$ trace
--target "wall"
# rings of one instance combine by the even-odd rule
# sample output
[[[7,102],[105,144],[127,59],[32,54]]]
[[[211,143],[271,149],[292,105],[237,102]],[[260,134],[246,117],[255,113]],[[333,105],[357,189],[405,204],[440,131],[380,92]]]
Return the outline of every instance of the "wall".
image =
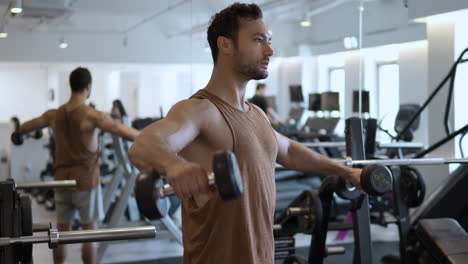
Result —
[[[400,45],[400,52],[398,61],[400,69],[400,104],[405,104],[417,103],[422,105],[428,97],[428,67],[427,63],[428,57],[428,45],[427,41],[420,41],[416,42],[411,42]],[[414,142],[420,142],[426,145],[428,144],[428,133],[427,129],[429,116],[427,111],[424,111],[421,117],[419,129],[414,132]]]
[[[449,12],[458,10],[468,8],[468,2],[465,0],[450,0],[446,1],[434,0],[408,0],[409,10],[409,19],[414,19],[418,18],[431,16]]]

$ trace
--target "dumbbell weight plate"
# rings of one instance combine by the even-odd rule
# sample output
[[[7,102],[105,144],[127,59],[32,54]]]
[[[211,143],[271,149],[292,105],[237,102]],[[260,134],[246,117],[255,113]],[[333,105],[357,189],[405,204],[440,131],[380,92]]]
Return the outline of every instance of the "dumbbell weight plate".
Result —
[[[138,208],[141,213],[147,218],[151,220],[155,220],[160,219],[164,217],[168,214],[170,203],[168,197],[155,199],[155,195],[154,192],[156,185],[160,186],[164,185],[164,181],[160,175],[154,172],[152,173],[141,173],[137,178],[135,185],[135,194]]]
[[[24,142],[24,135],[21,133],[17,131],[16,131],[11,134],[11,138],[10,138],[13,144],[17,146],[22,145]]]
[[[369,165],[363,168],[361,175],[361,185],[364,191],[370,195],[375,196],[380,196],[391,190],[393,181],[392,174],[388,167],[378,164],[372,164],[374,165]]]
[[[36,139],[41,139],[43,137],[43,133],[42,129],[37,129],[34,133],[33,138]]]
[[[224,201],[233,200],[239,199],[243,192],[243,187],[242,180],[237,160],[234,153],[225,151],[227,152],[218,152],[214,155],[212,164],[213,170],[215,176],[215,180],[216,186],[219,191],[221,197]]]

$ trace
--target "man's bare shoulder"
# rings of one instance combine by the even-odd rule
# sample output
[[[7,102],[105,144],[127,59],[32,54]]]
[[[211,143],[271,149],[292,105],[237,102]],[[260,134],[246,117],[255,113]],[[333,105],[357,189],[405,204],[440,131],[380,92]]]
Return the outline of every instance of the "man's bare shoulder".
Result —
[[[268,120],[268,117],[266,113],[258,106],[252,103],[248,104],[252,107],[253,107],[259,112]]]
[[[212,102],[207,99],[190,98],[185,100],[180,101],[173,106],[169,112],[167,116],[177,116],[182,115],[186,117],[192,118],[196,118],[203,117],[206,115],[216,114],[216,107]]]
[[[109,114],[98,110],[90,107],[89,108],[86,113],[86,120],[93,122],[97,122],[101,120],[106,118],[110,118],[110,116]]]
[[[41,116],[47,120],[54,120],[56,117],[57,113],[57,109],[50,109],[45,112],[43,112],[45,113]]]

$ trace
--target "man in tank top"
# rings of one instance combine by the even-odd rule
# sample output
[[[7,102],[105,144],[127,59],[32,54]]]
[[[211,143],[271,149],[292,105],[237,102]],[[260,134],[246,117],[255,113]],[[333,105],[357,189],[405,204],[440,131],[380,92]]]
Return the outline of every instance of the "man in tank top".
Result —
[[[54,176],[55,180],[77,180],[77,188],[62,190],[55,190],[55,196],[57,219],[57,227],[59,231],[69,231],[77,209],[79,213],[82,229],[98,229],[98,220],[102,220],[104,215],[101,196],[98,159],[99,155],[98,142],[99,129],[124,138],[128,140],[133,140],[138,136],[139,131],[112,120],[109,115],[96,110],[85,104],[91,93],[92,76],[87,68],[77,68],[70,75],[69,79],[72,93],[68,102],[57,109],[49,110],[39,117],[24,123],[20,129],[20,133],[28,133],[40,128],[51,127],[55,137],[55,171]],[[84,263],[97,263],[97,243],[85,243],[82,248],[82,258]],[[54,252],[54,263],[64,263],[66,256],[65,245],[60,245]]]
[[[329,174],[338,174],[358,186],[360,170],[342,166],[275,132],[272,128],[265,114],[257,107],[245,101],[245,90],[249,80],[265,79],[268,75],[268,64],[273,51],[270,45],[270,35],[262,19],[262,13],[258,5],[235,3],[213,16],[208,31],[208,39],[214,62],[214,67],[211,78],[205,88],[199,91],[190,98],[175,104],[164,119],[144,129],[130,150],[129,155],[132,162],[141,170],[154,170],[166,176],[178,197],[182,198],[182,226],[184,253],[183,264],[274,264],[273,216],[275,207],[275,180],[274,173],[276,162],[287,168],[300,171],[314,171]],[[237,158],[242,177],[244,192],[239,200],[224,202],[217,193],[208,188],[207,173],[211,171],[211,162],[214,153],[221,150],[229,150],[234,152]]]

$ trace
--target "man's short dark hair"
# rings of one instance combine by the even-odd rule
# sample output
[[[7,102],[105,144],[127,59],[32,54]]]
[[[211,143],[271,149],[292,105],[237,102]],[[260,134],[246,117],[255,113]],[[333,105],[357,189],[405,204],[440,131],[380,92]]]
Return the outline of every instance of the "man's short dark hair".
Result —
[[[265,83],[258,83],[256,87],[256,91],[257,91],[261,89],[266,87]]]
[[[86,68],[79,67],[72,71],[69,78],[70,86],[72,91],[75,92],[80,92],[84,90],[92,81],[92,79],[90,71]]]
[[[218,55],[217,39],[221,36],[232,39],[236,45],[240,25],[240,18],[257,20],[262,18],[262,12],[259,6],[255,4],[245,4],[236,2],[219,12],[212,16],[208,29],[207,33],[207,37],[211,50],[214,64],[216,64]]]

